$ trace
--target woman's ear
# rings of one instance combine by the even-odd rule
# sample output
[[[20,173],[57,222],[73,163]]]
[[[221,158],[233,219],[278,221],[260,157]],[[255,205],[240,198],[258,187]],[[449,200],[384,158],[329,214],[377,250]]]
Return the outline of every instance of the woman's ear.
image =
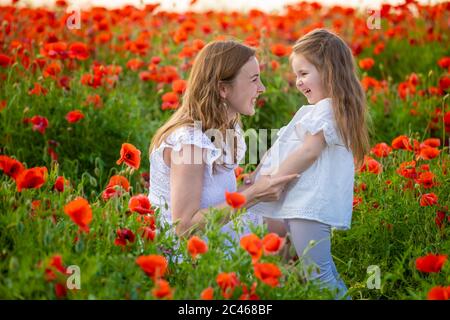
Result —
[[[221,82],[219,82],[219,92],[220,96],[222,99],[226,99],[228,94],[229,89],[227,85],[225,83]]]

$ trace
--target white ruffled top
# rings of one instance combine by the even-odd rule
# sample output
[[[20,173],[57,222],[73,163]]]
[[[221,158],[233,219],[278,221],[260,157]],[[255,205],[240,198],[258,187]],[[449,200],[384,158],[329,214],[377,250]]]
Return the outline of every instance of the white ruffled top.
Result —
[[[264,159],[261,169],[256,178],[261,174],[269,174],[275,172],[279,166],[291,152],[300,147],[303,143],[307,132],[313,135],[323,131],[326,142],[326,146],[317,160],[305,171],[301,175],[299,179],[289,184],[279,201],[259,203],[249,209],[250,212],[277,219],[285,219],[300,218],[314,220],[327,224],[339,229],[350,229],[352,213],[354,176],[354,161],[352,152],[346,148],[338,132],[330,97],[320,101],[315,105],[306,105],[300,108],[288,125],[282,128],[279,132],[278,138]]]
[[[170,190],[170,167],[167,166],[163,158],[163,152],[165,148],[171,148],[177,151],[181,150],[183,145],[193,145],[206,150],[203,160],[206,164],[203,176],[203,182],[200,209],[211,207],[221,203],[225,201],[225,191],[234,192],[237,190],[236,179],[234,171],[238,164],[225,167],[216,164],[216,172],[213,172],[213,164],[222,154],[222,149],[216,147],[210,139],[201,129],[202,128],[186,126],[177,129],[169,135],[161,145],[150,153],[150,188],[149,199],[152,205],[160,208],[163,221],[172,225]],[[245,227],[242,234],[236,234],[232,228],[232,221],[224,226],[221,230],[231,235],[233,239],[249,232],[251,230],[247,227],[249,223],[258,224],[262,224],[262,217],[255,214],[246,214],[242,217],[242,221]],[[246,146],[241,128],[237,125],[236,130],[237,135],[237,164],[245,156]],[[225,156],[224,162],[228,163]]]

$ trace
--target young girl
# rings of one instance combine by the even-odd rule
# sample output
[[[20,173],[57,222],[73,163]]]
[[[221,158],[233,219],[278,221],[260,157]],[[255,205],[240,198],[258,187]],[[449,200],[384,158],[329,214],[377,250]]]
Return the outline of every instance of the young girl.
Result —
[[[273,178],[288,174],[300,173],[300,178],[289,185],[279,200],[274,202],[259,202],[248,211],[274,219],[283,219],[298,255],[303,257],[305,267],[312,272],[309,279],[317,279],[325,286],[331,289],[337,289],[337,297],[342,298],[348,289],[339,277],[331,255],[331,228],[344,229],[350,228],[352,209],[354,177],[354,158],[360,164],[369,147],[369,142],[366,124],[366,104],[364,92],[357,77],[351,50],[340,37],[326,30],[316,29],[299,39],[295,44],[290,59],[296,78],[296,87],[306,98],[309,104],[300,108],[289,124],[281,129],[277,140],[255,173],[255,181],[269,174]],[[311,249],[309,245],[312,239],[315,244]]]

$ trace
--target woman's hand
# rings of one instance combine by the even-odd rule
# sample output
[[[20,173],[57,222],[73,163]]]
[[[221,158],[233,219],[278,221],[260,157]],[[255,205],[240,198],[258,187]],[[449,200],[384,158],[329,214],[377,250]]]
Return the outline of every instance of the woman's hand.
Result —
[[[243,180],[244,184],[244,185],[249,186],[254,184],[256,175],[256,170],[252,172],[245,176]]]
[[[254,201],[260,202],[261,201],[266,202],[275,201],[279,200],[286,186],[292,181],[298,178],[300,176],[297,174],[288,175],[274,178],[268,175],[261,175],[259,178],[248,190],[250,194],[249,197]]]

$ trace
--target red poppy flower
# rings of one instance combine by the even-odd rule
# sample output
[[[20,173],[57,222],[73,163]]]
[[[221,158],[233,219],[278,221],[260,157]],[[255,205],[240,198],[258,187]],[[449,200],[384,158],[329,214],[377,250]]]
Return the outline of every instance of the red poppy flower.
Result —
[[[123,162],[130,167],[131,167],[137,170],[140,166],[140,164],[141,158],[140,160],[141,151],[137,149],[134,145],[128,143],[124,143],[121,148],[120,155],[120,159],[115,162],[119,165]]]
[[[147,196],[142,194],[140,194],[130,198],[128,205],[129,209],[133,212],[137,212],[140,214],[153,214],[154,212],[155,211],[151,209],[151,204]]]
[[[79,42],[75,42],[75,43],[70,44],[68,53],[70,58],[80,60],[85,60],[89,57],[89,53],[87,45],[83,43]]]
[[[427,295],[427,299],[430,300],[450,300],[450,286],[444,287],[440,286],[436,286],[432,288],[431,288]]]
[[[54,79],[56,79],[56,76],[62,71],[60,63],[59,64],[58,60],[47,65],[44,70],[43,73],[44,78],[50,77]]]
[[[131,70],[133,71],[137,71],[139,69],[144,66],[144,62],[140,59],[134,58],[136,59],[131,59],[127,62],[126,67]]]
[[[97,94],[93,94],[95,95],[88,95],[83,105],[93,105],[95,109],[96,107],[97,109],[103,107],[103,103],[102,98]]]
[[[213,300],[214,298],[214,289],[212,287],[208,287],[202,291],[200,296],[201,300]]]
[[[134,243],[135,239],[135,234],[129,229],[125,228],[123,229],[119,229],[116,231],[117,235],[116,240],[115,238],[114,244],[117,246],[126,246],[128,242],[129,243]]]
[[[45,268],[45,277],[46,281],[53,281],[57,279],[57,272],[64,274],[66,273],[66,269],[63,265],[62,261],[62,257],[59,255],[55,255],[51,257],[49,264],[47,268]]]
[[[370,172],[376,174],[380,174],[382,171],[382,166],[379,162],[372,158],[368,156],[364,156],[364,162],[360,169],[360,172]]]
[[[154,240],[156,235],[156,231],[151,227],[145,226],[139,228],[139,232],[141,232],[141,235],[143,239],[148,241],[152,241]]]
[[[186,80],[178,79],[174,81],[173,80],[172,87],[172,91],[178,94],[183,94],[186,88],[187,84]]]
[[[362,197],[354,196],[353,198],[352,207],[355,208],[360,204],[364,201],[363,200]]]
[[[246,202],[246,198],[243,194],[236,192],[228,193],[230,192],[225,191],[225,198],[227,203],[232,207],[236,209],[241,208]]]
[[[148,226],[154,230],[155,228],[156,230],[155,216],[145,215],[138,215],[136,219],[138,222],[144,226]]]
[[[84,116],[82,112],[78,110],[74,110],[67,113],[65,119],[70,123],[75,123],[84,118]]]
[[[421,147],[418,155],[417,154],[417,159],[430,160],[435,158],[439,155],[440,151],[439,149],[426,146],[422,148]]]
[[[17,191],[20,192],[24,189],[35,188],[35,189],[39,188],[46,182],[48,171],[46,167],[37,167],[33,168],[24,170],[18,175],[16,179]]]
[[[433,193],[426,193],[428,194],[423,194],[420,199],[420,206],[431,206],[435,205],[438,201],[438,197]]]
[[[166,92],[162,97],[163,104],[162,105],[162,110],[172,109],[176,109],[178,108],[179,100],[178,95],[174,92]]]
[[[241,167],[239,166],[234,169],[235,177],[238,178],[244,171],[245,170]]]
[[[81,76],[80,80],[82,84],[94,88],[100,87],[102,84],[102,79],[103,79],[102,75],[96,74],[98,75],[87,74],[85,74]]]
[[[250,254],[252,258],[252,262],[254,263],[258,261],[262,255],[263,251],[263,243],[262,241],[257,235],[253,234],[243,236],[240,240],[240,246]]]
[[[280,68],[280,63],[276,60],[272,60],[270,63],[271,69],[274,71],[278,70],[279,66]]]
[[[435,184],[434,182],[435,176],[432,172],[428,172],[428,171],[426,172],[421,172],[419,175],[419,176],[415,181],[420,184],[426,189],[433,187]]]
[[[447,259],[447,255],[440,255],[428,254],[428,255],[421,257],[417,258],[416,261],[416,269],[419,271],[426,273],[436,273],[440,272],[443,266]]]
[[[58,299],[61,299],[66,297],[67,295],[67,289],[66,284],[56,283],[55,284],[55,294]]]
[[[371,149],[371,153],[376,155],[378,157],[386,157],[391,153],[392,149],[390,146],[383,142],[377,144]]]
[[[164,275],[167,270],[168,263],[164,256],[157,255],[150,255],[146,256],[139,256],[136,260],[136,262],[146,274],[150,277],[155,281]]]
[[[223,272],[218,275],[216,279],[216,282],[221,289],[222,290],[222,294],[224,298],[228,299],[232,296],[235,289],[239,284],[239,280],[234,272],[228,273]]]
[[[154,65],[158,65],[161,61],[163,59],[159,58],[161,57],[155,56],[151,58],[150,63]]]
[[[62,176],[58,176],[53,187],[53,189],[58,191],[63,193],[65,186],[70,186],[70,182]]]
[[[92,220],[92,210],[87,200],[81,197],[79,197],[67,204],[64,208],[64,212],[69,215],[73,222],[77,224],[81,230],[87,233],[89,232],[89,225]]]
[[[400,135],[393,140],[391,144],[394,149],[400,149],[412,151],[412,147],[407,136],[403,135]]]
[[[122,194],[122,190],[129,191],[130,187],[129,181],[124,177],[120,175],[115,175],[113,176],[112,176],[102,195],[102,197],[105,201],[108,200],[113,197],[119,196]]]
[[[404,162],[400,164],[400,168],[398,170],[397,168],[397,173],[401,175],[406,178],[411,179],[415,179],[417,176],[416,170],[415,165],[416,167],[416,162],[414,161],[407,161],[409,162]]]
[[[439,138],[429,138],[425,140],[424,139],[423,144],[430,147],[435,148],[439,147],[441,143]]]
[[[446,69],[450,67],[450,57],[443,57],[438,61],[438,65],[442,68]]]
[[[4,54],[0,54],[0,67],[4,67],[5,68],[12,64],[14,59]]]
[[[286,56],[290,54],[292,50],[291,48],[282,44],[275,44],[271,46],[271,52],[275,55],[279,57],[281,57]]]
[[[447,214],[445,211],[438,210],[436,213],[435,222],[438,228],[442,228],[443,227],[445,222],[445,218]],[[450,222],[450,214],[448,217],[448,221]]]
[[[1,170],[7,175],[16,180],[20,173],[25,170],[25,168],[22,163],[17,160],[4,155],[0,155],[0,170]]]
[[[447,91],[450,87],[450,77],[445,75],[446,76],[442,76],[439,80],[439,89],[443,91]]]
[[[47,128],[49,123],[47,118],[38,115],[34,115],[29,121],[33,124],[32,129],[34,131],[38,131],[42,134],[44,134]]]
[[[188,241],[187,246],[188,251],[192,258],[194,259],[196,258],[198,254],[203,254],[207,252],[208,251],[208,247],[205,241],[196,236],[192,236]]]
[[[364,58],[359,61],[359,65],[361,69],[365,70],[369,70],[373,67],[375,63],[374,59],[370,58]]]
[[[279,279],[281,276],[281,272],[277,266],[271,263],[257,263],[255,264],[254,265],[254,270],[255,276],[263,282],[272,287],[274,287],[278,285]]]
[[[28,91],[28,94],[31,95],[36,95],[38,96],[43,95],[45,96],[48,92],[48,90],[42,87],[39,83],[35,83],[33,88]]]
[[[409,82],[401,82],[400,84],[399,82],[397,89],[399,96],[402,100],[404,100],[408,97],[414,95],[416,91],[416,87]]]
[[[243,293],[242,294],[239,298],[239,300],[260,300],[259,296],[256,293],[257,282],[254,282],[251,287],[249,292],[246,285],[242,285],[242,289]]]
[[[275,254],[279,252],[281,250],[285,243],[285,238],[283,238],[279,236],[275,233],[268,233],[262,240],[263,247],[265,255],[266,254]]]
[[[54,42],[49,42],[44,44],[44,46],[41,51],[41,54],[52,59],[64,59],[68,57],[67,47],[67,43],[62,41],[58,41]]]
[[[155,298],[161,299],[165,298],[168,299],[172,299],[173,295],[173,289],[172,289],[167,281],[162,279],[158,279],[155,284],[155,288],[153,290],[152,288],[152,293]]]

